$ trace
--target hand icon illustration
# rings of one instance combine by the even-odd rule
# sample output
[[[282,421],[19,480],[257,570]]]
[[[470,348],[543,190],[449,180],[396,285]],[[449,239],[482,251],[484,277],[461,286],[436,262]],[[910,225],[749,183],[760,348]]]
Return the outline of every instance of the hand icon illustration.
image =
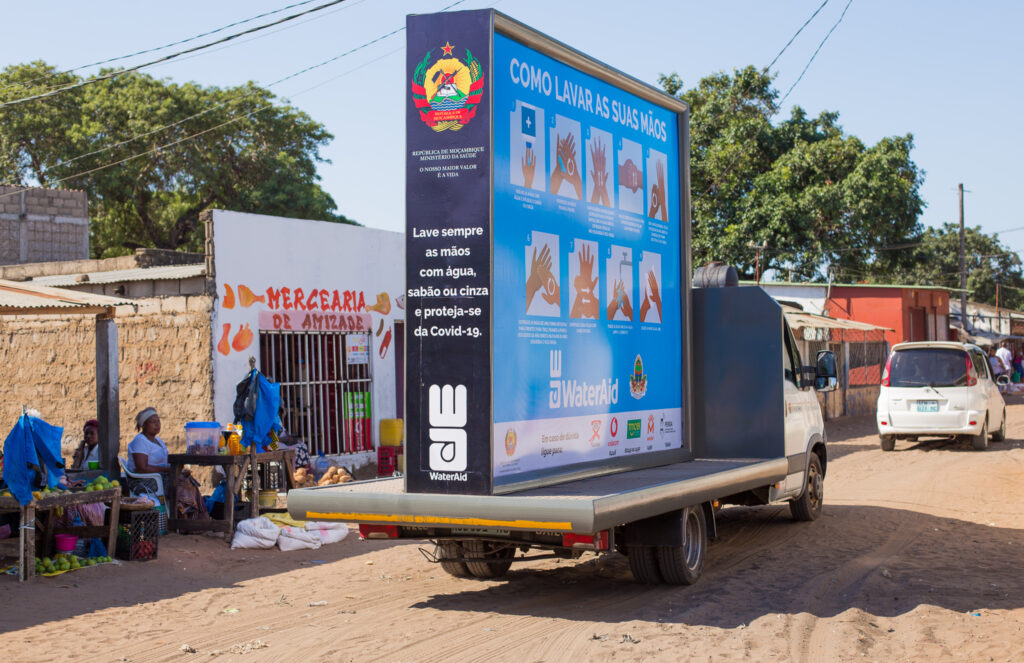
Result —
[[[594,186],[590,202],[600,204],[606,206],[610,206],[610,201],[607,190],[607,181],[608,177],[605,148],[599,137],[591,146],[590,150],[591,158],[591,168],[590,175]]]
[[[539,257],[535,246],[533,250],[533,256],[531,262],[531,267],[526,284],[526,307],[528,309],[536,292],[546,285],[549,278],[553,281],[551,274],[551,260],[549,247],[545,244],[541,250]]]
[[[652,301],[656,308],[660,322],[662,314],[662,305],[657,280],[653,271],[648,272],[648,287],[645,293],[645,297],[640,309],[640,321],[646,321],[647,314],[651,307]]]
[[[649,210],[648,217],[653,218],[661,218],[662,221],[667,221],[667,207],[665,197],[665,171],[664,164],[658,160],[656,167],[656,182],[651,189],[651,204]]]
[[[599,314],[599,306],[596,287],[597,289],[598,277],[591,277],[595,260],[588,246],[584,244],[578,255],[579,261],[579,273],[574,281],[576,295],[570,316],[576,318],[590,318],[597,319]]]
[[[551,187],[551,192],[557,194],[563,181],[568,182],[573,186],[577,199],[582,200],[582,182],[576,159],[575,137],[571,133],[563,140],[560,134],[556,134],[556,163],[553,169],[550,181]]]
[[[642,172],[634,163],[631,159],[627,159],[619,168],[619,185],[629,189],[634,193],[640,189],[642,185]]]
[[[531,189],[535,173],[536,162],[536,158],[532,148],[527,147],[522,162],[522,171],[524,179],[524,186]]]
[[[614,288],[614,295],[612,300],[607,307],[607,320],[613,320],[616,312],[621,309],[624,316],[629,320],[633,320],[633,310],[624,286],[623,281],[616,281]]]

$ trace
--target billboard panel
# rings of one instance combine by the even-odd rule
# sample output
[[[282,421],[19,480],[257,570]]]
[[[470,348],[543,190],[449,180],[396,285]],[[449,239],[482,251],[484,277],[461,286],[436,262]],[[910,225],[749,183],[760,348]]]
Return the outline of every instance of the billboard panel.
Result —
[[[616,463],[616,459],[682,447],[682,382],[679,122],[674,111],[641,98],[499,33],[494,36],[494,404],[493,449],[495,483],[499,485],[557,473],[570,466]]]
[[[407,492],[492,493],[632,467],[665,463],[686,458],[685,422],[688,235],[685,105],[489,9],[408,17],[407,218]]]

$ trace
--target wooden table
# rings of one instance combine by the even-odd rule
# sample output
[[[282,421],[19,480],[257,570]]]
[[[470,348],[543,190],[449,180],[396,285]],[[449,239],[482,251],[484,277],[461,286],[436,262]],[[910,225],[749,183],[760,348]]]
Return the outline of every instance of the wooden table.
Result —
[[[19,557],[19,581],[32,580],[35,576],[36,534],[41,534],[41,549],[48,553],[54,533],[68,533],[87,538],[107,536],[109,555],[113,556],[117,539],[121,489],[119,487],[94,491],[80,491],[47,495],[40,499],[34,500],[23,507],[14,497],[0,497],[0,512],[20,512],[21,531],[24,535],[0,541],[0,554]],[[108,524],[103,526],[55,527],[56,509],[92,503],[109,503]]]
[[[233,535],[235,495],[239,492],[246,476],[250,476],[252,495],[249,517],[258,517],[260,513],[258,500],[260,488],[258,465],[265,462],[284,462],[286,469],[286,483],[288,488],[294,488],[293,482],[295,449],[285,449],[258,453],[252,452],[242,455],[217,455],[171,454],[167,458],[170,466],[170,486],[166,487],[168,510],[168,530],[181,532],[198,531],[218,531]],[[222,466],[225,475],[226,489],[223,519],[195,520],[178,518],[176,492],[177,481],[185,465],[210,466]]]

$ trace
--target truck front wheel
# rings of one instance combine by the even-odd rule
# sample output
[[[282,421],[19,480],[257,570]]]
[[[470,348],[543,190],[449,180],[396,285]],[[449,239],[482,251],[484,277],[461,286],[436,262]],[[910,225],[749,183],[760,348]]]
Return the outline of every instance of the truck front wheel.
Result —
[[[662,546],[657,547],[658,567],[665,583],[676,585],[693,585],[702,574],[706,561],[708,542],[708,530],[704,510],[700,504],[684,508],[682,520],[682,545]]]
[[[823,483],[824,479],[818,454],[811,453],[806,475],[805,487],[800,496],[790,502],[791,516],[798,521],[812,521],[817,519],[821,514],[823,502]]]

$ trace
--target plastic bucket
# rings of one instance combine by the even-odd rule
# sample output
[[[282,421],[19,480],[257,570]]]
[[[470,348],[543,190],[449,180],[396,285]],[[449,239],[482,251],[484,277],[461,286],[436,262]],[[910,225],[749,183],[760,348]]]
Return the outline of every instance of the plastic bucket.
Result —
[[[221,433],[223,426],[217,422],[187,422],[185,426],[185,434],[187,445],[187,454],[217,455],[218,451]]]
[[[380,444],[384,446],[401,446],[403,438],[403,419],[382,419],[380,422]]]
[[[270,489],[264,489],[259,491],[259,506],[265,508],[272,508],[276,506],[277,496],[277,491]]]
[[[69,553],[74,551],[79,538],[75,535],[63,534],[55,534],[55,545],[57,552],[64,553]]]

